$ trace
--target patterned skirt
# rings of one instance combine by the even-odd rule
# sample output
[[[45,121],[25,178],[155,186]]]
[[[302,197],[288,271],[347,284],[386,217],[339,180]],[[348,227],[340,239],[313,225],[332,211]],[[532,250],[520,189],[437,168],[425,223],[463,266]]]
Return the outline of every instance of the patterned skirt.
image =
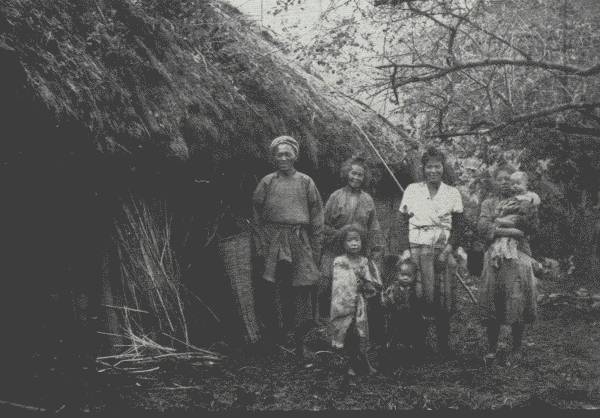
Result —
[[[537,318],[537,298],[531,258],[524,253],[519,251],[516,259],[501,259],[497,268],[494,264],[489,251],[484,255],[484,266],[482,274],[482,285],[480,301],[484,322],[492,320],[501,324],[530,323]]]
[[[456,300],[456,281],[455,274],[457,267],[456,259],[450,254],[444,266],[436,266],[435,261],[444,249],[440,246],[422,245],[410,244],[411,257],[418,267],[416,289],[417,298],[422,301],[423,311],[425,315],[450,315],[455,312]]]

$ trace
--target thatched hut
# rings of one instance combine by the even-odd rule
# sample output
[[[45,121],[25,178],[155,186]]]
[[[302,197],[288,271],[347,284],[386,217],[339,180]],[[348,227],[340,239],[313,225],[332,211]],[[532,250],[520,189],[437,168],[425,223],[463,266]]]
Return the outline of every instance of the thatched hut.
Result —
[[[235,316],[220,296],[227,294],[221,261],[216,256],[215,237],[233,234],[249,218],[251,193],[258,179],[271,169],[267,144],[275,135],[292,134],[302,144],[298,168],[312,175],[325,198],[340,182],[338,171],[341,161],[353,153],[373,155],[357,126],[366,132],[406,184],[415,171],[406,163],[416,145],[371,112],[331,91],[321,80],[297,67],[280,50],[282,46],[244,19],[239,12],[219,2],[202,0],[186,2],[115,0],[46,0],[33,3],[17,0],[0,5],[0,64],[2,69],[0,104],[4,140],[1,145],[2,217],[1,236],[4,246],[3,330],[11,337],[6,360],[21,356],[23,360],[57,335],[75,345],[75,352],[96,352],[105,340],[97,336],[96,331],[119,319],[108,305],[118,306],[124,271],[114,228],[124,219],[123,203],[132,200],[168,216],[172,221],[172,234],[167,237],[183,282],[207,304],[188,317],[196,338],[215,336],[207,310],[235,323]],[[374,164],[378,189],[385,190],[385,172]]]

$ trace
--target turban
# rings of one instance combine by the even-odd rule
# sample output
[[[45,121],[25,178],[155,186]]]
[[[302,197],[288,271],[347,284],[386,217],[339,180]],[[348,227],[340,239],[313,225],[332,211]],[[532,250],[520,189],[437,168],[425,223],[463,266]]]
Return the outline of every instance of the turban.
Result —
[[[273,140],[270,146],[270,152],[273,153],[278,145],[287,145],[291,146],[294,151],[296,157],[298,156],[299,150],[299,145],[298,143],[293,137],[289,136],[279,136]]]

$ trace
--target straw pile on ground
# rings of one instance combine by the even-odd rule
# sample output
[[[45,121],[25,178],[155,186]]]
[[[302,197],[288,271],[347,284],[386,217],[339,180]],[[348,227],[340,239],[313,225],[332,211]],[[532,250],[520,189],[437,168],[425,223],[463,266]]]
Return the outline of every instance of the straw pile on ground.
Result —
[[[154,212],[147,204],[131,199],[123,205],[123,219],[115,223],[118,239],[118,249],[123,289],[124,305],[122,309],[127,335],[134,341],[134,337],[147,330],[151,329],[156,338],[165,335],[182,340],[185,344],[189,344],[188,331],[180,289],[181,285],[180,271],[171,248],[171,220],[165,206],[161,204]]]
[[[127,342],[121,345],[119,354],[96,358],[103,372],[109,370],[136,373],[144,373],[158,370],[160,362],[164,360],[174,361],[180,360],[204,363],[218,362],[224,357],[219,354],[199,348],[190,343],[184,307],[183,289],[179,268],[171,247],[171,220],[165,204],[149,204],[132,197],[122,204],[123,214],[115,223],[117,246],[121,271],[121,305],[104,305],[108,308],[120,311],[122,333],[117,335]]]

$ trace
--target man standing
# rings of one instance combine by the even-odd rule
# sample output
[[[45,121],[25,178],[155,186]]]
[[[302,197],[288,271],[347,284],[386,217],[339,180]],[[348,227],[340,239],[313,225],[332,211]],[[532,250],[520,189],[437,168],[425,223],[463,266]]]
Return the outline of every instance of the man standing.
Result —
[[[299,147],[298,142],[290,136],[279,136],[272,141],[270,148],[277,170],[261,179],[253,195],[254,220],[257,227],[257,249],[259,256],[264,257],[264,272],[262,276],[265,282],[266,295],[263,308],[266,336],[277,343],[282,343],[288,330],[293,327],[296,355],[299,360],[304,359],[304,336],[315,323],[313,316],[317,284],[319,280],[320,274],[317,266],[321,251],[324,218],[322,200],[314,182],[309,176],[296,170],[294,164],[298,157]]]

